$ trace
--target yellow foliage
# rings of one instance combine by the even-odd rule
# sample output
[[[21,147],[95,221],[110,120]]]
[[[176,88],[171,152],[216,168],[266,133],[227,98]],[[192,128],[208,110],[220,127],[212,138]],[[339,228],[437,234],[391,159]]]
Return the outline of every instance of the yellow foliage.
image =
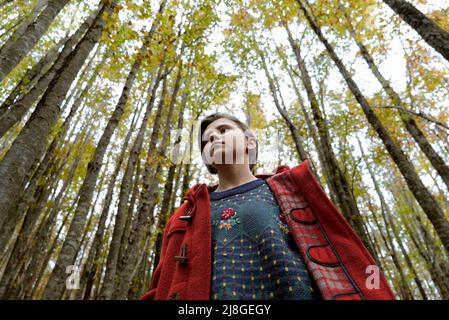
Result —
[[[262,109],[260,105],[260,102],[261,96],[257,94],[249,93],[246,96],[245,103],[247,112],[249,115],[251,120],[250,127],[254,129],[262,129],[266,128],[267,125],[265,116]]]
[[[231,25],[238,26],[242,28],[244,30],[250,30],[251,28],[252,22],[253,20],[249,13],[248,13],[246,9],[242,8],[241,8],[231,15]]]
[[[449,18],[447,13],[443,11],[434,10],[436,11],[432,11],[429,15],[429,19],[430,18],[436,23],[444,30],[448,32],[449,32]]]

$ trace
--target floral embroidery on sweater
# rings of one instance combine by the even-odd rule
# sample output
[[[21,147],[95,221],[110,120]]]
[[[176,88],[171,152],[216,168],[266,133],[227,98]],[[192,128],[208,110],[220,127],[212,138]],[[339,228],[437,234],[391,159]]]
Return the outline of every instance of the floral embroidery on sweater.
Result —
[[[230,229],[237,224],[241,223],[239,218],[237,214],[237,212],[235,212],[233,208],[228,208],[224,210],[223,210],[221,214],[221,220],[217,221],[215,221],[214,225],[219,227],[217,228],[222,229],[230,230],[228,229]]]

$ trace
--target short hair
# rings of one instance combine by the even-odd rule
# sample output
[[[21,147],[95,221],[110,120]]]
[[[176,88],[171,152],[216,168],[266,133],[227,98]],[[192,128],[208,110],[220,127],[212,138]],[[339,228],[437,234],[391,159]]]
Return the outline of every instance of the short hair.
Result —
[[[257,162],[258,152],[258,143],[257,138],[253,131],[248,127],[248,125],[241,121],[236,117],[225,113],[217,112],[207,116],[201,120],[198,140],[201,154],[202,155],[203,150],[207,142],[208,141],[203,141],[202,137],[204,132],[209,125],[216,120],[223,118],[230,120],[236,123],[239,128],[244,132],[248,132],[251,137],[255,138],[256,143],[255,154],[255,162],[249,165],[250,170],[254,174],[255,167]],[[214,174],[218,173],[216,167],[215,169],[212,165],[205,163],[209,173]]]

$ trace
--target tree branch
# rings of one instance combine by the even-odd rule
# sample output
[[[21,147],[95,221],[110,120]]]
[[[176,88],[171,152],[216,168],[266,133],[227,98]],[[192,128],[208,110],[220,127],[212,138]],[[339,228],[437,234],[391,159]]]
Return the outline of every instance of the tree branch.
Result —
[[[412,114],[413,115],[424,119],[448,130],[449,130],[449,126],[444,123],[439,121],[428,115],[427,115],[421,111],[417,112],[410,110],[397,106],[389,106],[379,107],[379,106],[375,108],[382,109],[395,109]]]

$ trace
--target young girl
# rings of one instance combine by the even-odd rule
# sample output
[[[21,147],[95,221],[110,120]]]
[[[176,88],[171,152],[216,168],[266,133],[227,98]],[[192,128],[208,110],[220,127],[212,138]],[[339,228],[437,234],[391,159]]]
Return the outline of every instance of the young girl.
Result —
[[[307,160],[295,167],[279,166],[274,173],[253,175],[258,153],[257,138],[247,125],[229,114],[215,113],[204,118],[200,123],[199,144],[203,160],[209,172],[218,175],[219,185],[197,184],[187,191],[184,204],[176,210],[168,222],[164,234],[159,264],[154,272],[150,289],[141,299],[224,299],[255,299],[279,299],[302,300],[325,299],[394,299],[394,295],[387,282],[364,245],[327,196],[310,170]]]

